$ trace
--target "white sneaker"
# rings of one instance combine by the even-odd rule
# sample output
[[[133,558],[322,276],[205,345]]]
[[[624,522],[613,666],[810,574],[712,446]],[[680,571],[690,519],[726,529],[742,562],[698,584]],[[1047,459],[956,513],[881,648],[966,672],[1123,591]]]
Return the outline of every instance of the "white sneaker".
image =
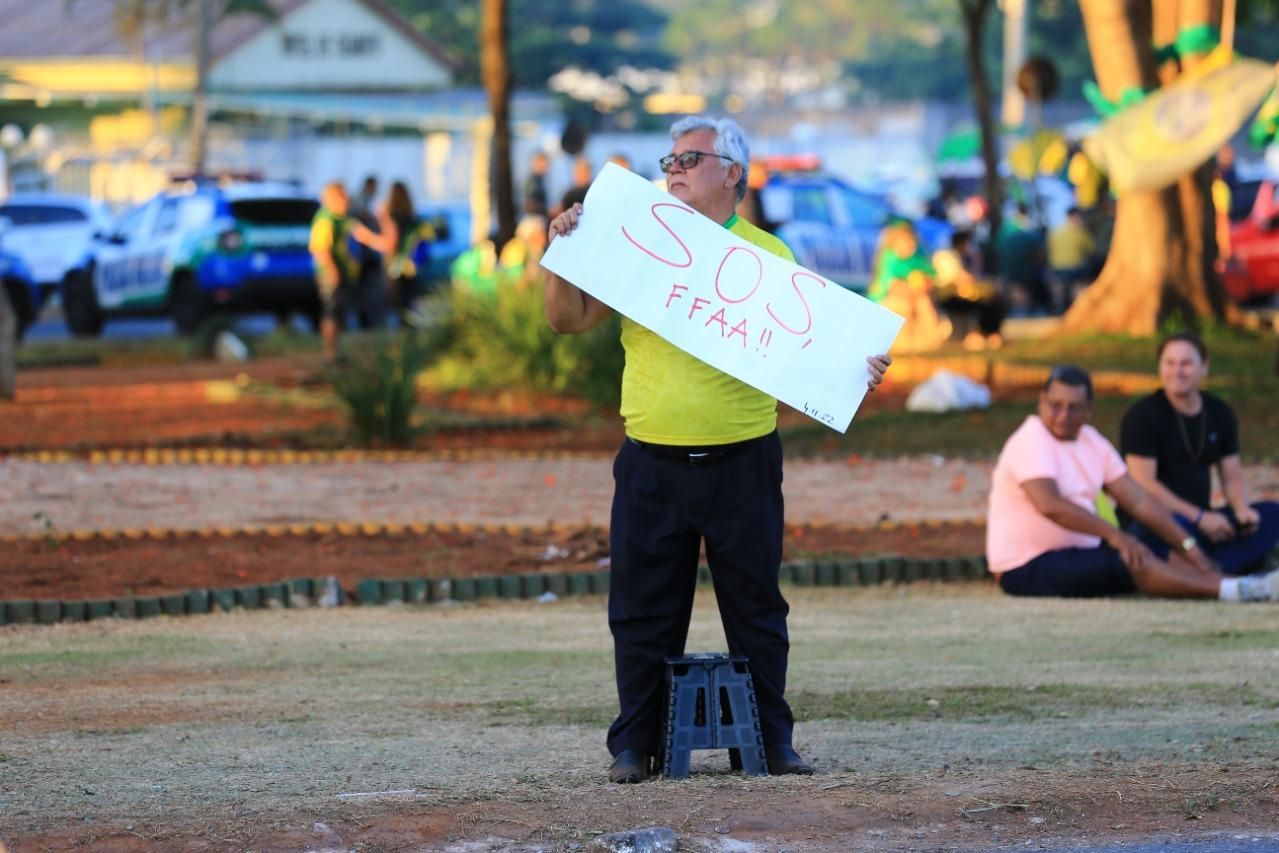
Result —
[[[1242,602],[1279,601],[1279,570],[1263,575],[1245,576],[1238,578],[1238,586],[1239,600]]]

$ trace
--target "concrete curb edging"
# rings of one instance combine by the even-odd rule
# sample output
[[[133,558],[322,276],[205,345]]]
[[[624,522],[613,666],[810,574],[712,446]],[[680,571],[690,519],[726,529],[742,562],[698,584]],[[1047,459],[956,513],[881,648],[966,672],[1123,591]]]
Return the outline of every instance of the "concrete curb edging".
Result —
[[[0,454],[0,458],[44,464],[61,464],[82,461],[92,464],[249,466],[422,462],[437,461],[547,460],[581,458],[606,458],[613,454],[606,451],[554,450],[509,450],[493,448],[418,450],[365,450],[357,449],[323,450],[252,449],[210,447],[187,448],[118,448],[83,450],[22,450]]]
[[[244,610],[353,605],[419,605],[497,600],[536,600],[549,592],[557,598],[608,594],[609,569],[586,572],[556,572],[447,578],[373,578],[360,580],[352,591],[327,578],[307,578],[222,589],[197,589],[163,595],[64,600],[49,599],[0,601],[0,626],[94,621],[107,618],[140,619]],[[870,586],[924,581],[949,583],[980,580],[989,577],[983,557],[917,559],[890,555],[837,560],[783,562],[780,575],[785,586]],[[711,584],[710,568],[701,565],[697,581],[703,586]]]

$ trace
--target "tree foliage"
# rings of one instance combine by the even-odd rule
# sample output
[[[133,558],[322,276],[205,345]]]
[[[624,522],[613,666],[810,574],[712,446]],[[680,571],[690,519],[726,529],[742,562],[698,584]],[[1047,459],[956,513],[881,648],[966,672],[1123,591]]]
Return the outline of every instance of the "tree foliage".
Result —
[[[516,88],[544,89],[547,79],[565,67],[574,66],[607,75],[628,64],[638,67],[670,68],[674,61],[659,42],[668,17],[641,0],[561,0],[551,3],[528,0],[508,0],[511,24],[509,49]],[[416,28],[443,46],[460,63],[456,80],[463,85],[474,85],[480,81],[479,43],[481,23],[480,3],[475,0],[390,0],[390,4]]]
[[[966,46],[962,16],[954,0],[824,0],[802,3],[783,3],[779,0],[708,0],[699,4],[684,4],[669,24],[665,45],[683,61],[696,61],[706,68],[739,69],[752,59],[763,60],[778,68],[792,67],[797,62],[836,63],[842,68],[841,82],[849,85],[851,95],[887,101],[917,99],[954,100],[968,97],[969,83],[963,74]],[[1078,4],[1064,0],[1040,0],[1032,4],[1028,36],[1028,51],[1051,56],[1057,65],[1066,91],[1078,92],[1083,81],[1092,75]],[[992,7],[983,44],[982,62],[996,80],[1000,72],[1002,15]]]

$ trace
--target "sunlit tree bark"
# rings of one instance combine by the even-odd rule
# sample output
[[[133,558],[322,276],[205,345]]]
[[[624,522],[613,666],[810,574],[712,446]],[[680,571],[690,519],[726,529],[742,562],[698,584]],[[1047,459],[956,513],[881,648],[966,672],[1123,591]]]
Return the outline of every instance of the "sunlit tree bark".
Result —
[[[1097,281],[1087,288],[1063,318],[1065,331],[1103,331],[1153,335],[1165,321],[1197,322],[1207,318],[1226,319],[1230,313],[1223,286],[1214,268],[1217,253],[1210,194],[1211,164],[1205,165],[1165,190],[1125,193],[1118,201],[1111,249]],[[1170,43],[1184,26],[1219,22],[1221,10],[1213,0],[1080,0],[1098,85],[1107,98],[1116,99],[1126,88],[1149,88],[1172,81],[1195,61],[1193,56],[1156,70],[1152,43]]]
[[[0,401],[13,399],[15,395],[16,379],[17,318],[16,313],[10,303],[5,286],[0,282]]]
[[[512,78],[508,55],[507,0],[483,0],[482,49],[482,75],[493,123],[493,190],[498,222],[495,242],[500,247],[514,235],[516,222],[512,173],[509,107]]]
[[[985,168],[984,193],[989,209],[989,219],[992,235],[999,235],[1002,222],[1002,192],[999,175],[999,140],[990,85],[986,75],[983,50],[986,24],[992,4],[991,0],[958,0],[965,26],[967,70],[981,136],[983,164]]]

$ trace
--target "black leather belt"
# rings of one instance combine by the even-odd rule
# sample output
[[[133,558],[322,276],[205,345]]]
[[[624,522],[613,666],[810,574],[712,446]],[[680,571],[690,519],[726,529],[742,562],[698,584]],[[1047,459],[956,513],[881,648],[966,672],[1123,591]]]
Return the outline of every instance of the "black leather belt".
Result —
[[[650,455],[683,463],[693,467],[713,465],[761,441],[762,437],[733,443],[702,446],[667,445],[644,442],[628,437],[628,441]]]

